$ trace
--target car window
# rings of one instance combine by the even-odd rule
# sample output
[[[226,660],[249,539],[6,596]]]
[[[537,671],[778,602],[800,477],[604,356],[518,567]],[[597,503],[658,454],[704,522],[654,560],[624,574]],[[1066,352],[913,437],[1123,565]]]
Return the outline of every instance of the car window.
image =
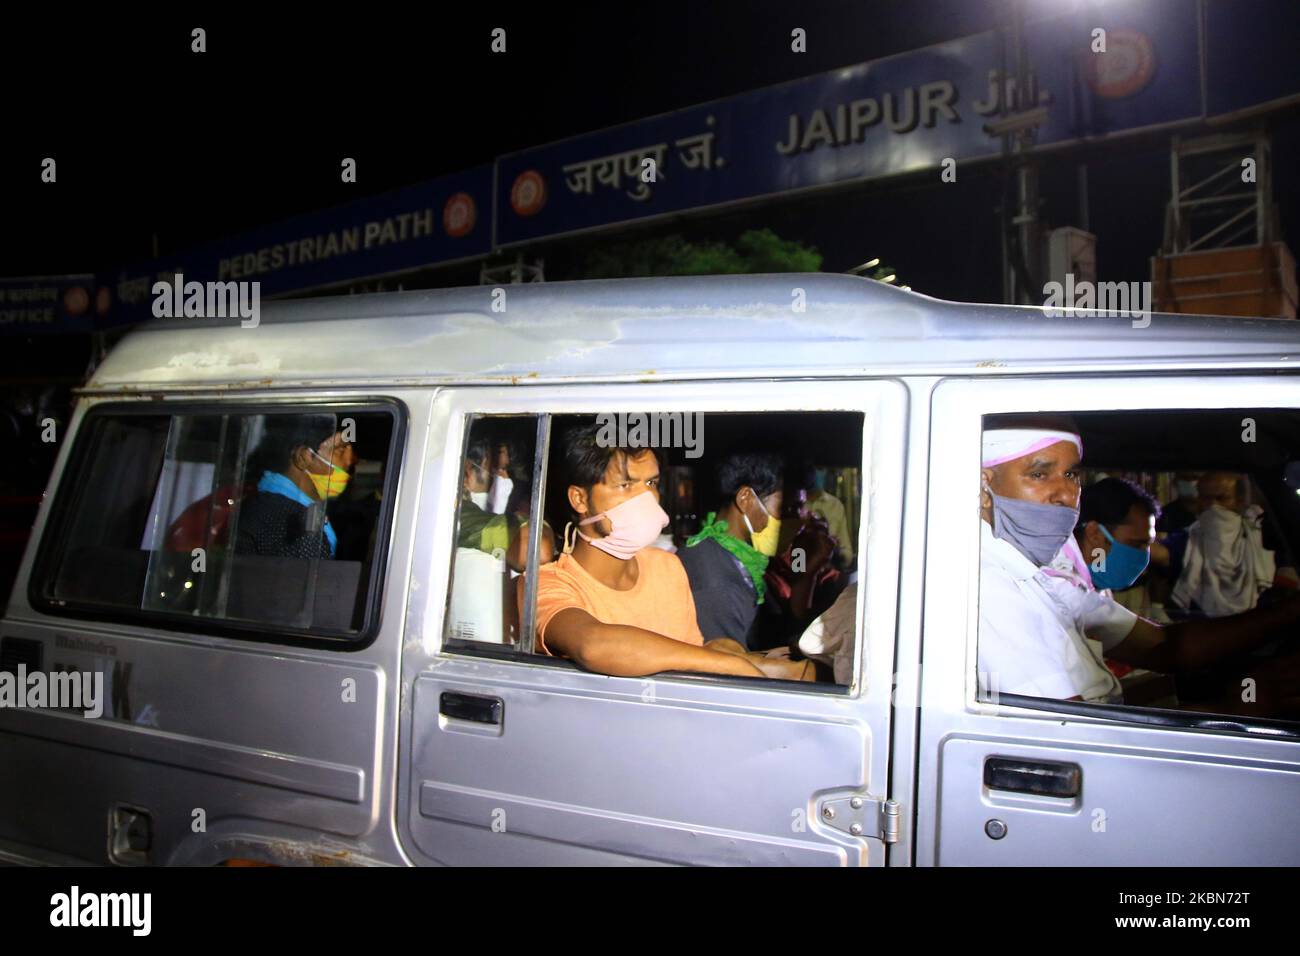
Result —
[[[1300,625],[1297,547],[1300,542],[1300,505],[1290,463],[1300,455],[1300,414],[1288,409],[1081,412],[1070,416],[986,416],[980,477],[982,535],[977,677],[983,700],[1011,695],[1053,700],[1071,699],[1130,710],[1157,709],[1266,721],[1300,721]],[[1061,437],[1077,434],[1082,454]]]
[[[650,444],[653,454],[632,468],[638,475],[609,485],[610,503],[649,490],[667,522],[645,546],[668,560],[656,560],[654,576],[625,596],[593,583],[588,570],[573,563],[580,538],[601,538],[572,508],[574,454],[567,443],[571,429],[601,427],[595,415],[469,416],[458,472],[457,531],[444,638],[452,648],[496,644],[535,659],[561,659],[544,644],[549,618],[566,607],[579,607],[603,623],[628,623],[620,611],[626,601],[648,600],[654,606],[634,626],[697,643],[723,638],[739,642],[748,652],[805,662],[810,684],[850,684],[856,647],[857,553],[861,515],[863,414],[850,412],[680,413],[610,416],[609,441]],[[718,529],[727,498],[721,485],[724,470],[757,467],[751,458],[778,476],[744,480],[768,482],[761,500],[746,506],[765,531],[752,537],[741,528]],[[531,516],[538,517],[537,580],[528,568]],[[533,472],[542,463],[543,490],[530,509]],[[530,594],[535,602],[533,634],[524,630]],[[538,461],[539,434],[546,436],[544,461]],[[770,553],[758,559],[755,539]],[[641,594],[645,586],[655,588],[654,598]]]
[[[345,638],[363,633],[372,611],[385,531],[385,490],[391,477],[396,417],[394,408],[193,409],[164,414],[103,408],[90,413],[80,429],[43,543],[32,588],[35,599],[49,610],[112,615],[171,626],[223,627],[245,632],[276,631]]]
[[[516,582],[528,563],[529,523],[538,416],[514,416],[476,416],[469,421],[457,478],[456,527],[451,586],[449,590],[446,632],[448,639],[518,647],[520,618],[516,596]],[[553,559],[551,528],[545,526],[540,559],[544,563]]]

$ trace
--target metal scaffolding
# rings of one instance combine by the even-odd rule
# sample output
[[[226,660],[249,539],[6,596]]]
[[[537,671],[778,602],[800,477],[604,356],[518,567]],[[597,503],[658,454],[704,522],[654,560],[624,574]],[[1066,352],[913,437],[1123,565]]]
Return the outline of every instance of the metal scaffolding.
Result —
[[[1190,139],[1174,138],[1171,151],[1171,199],[1166,208],[1163,253],[1171,254],[1241,246],[1264,246],[1278,239],[1277,211],[1272,200],[1270,140],[1262,129],[1245,132],[1218,134]]]

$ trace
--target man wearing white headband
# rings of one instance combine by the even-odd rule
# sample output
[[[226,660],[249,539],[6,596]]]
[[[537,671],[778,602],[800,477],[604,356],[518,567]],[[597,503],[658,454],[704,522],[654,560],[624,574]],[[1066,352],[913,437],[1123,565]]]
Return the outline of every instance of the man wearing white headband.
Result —
[[[1055,576],[1046,570],[1073,532],[1079,517],[1081,438],[1067,427],[1023,427],[991,429],[984,433],[981,461],[981,564],[978,666],[981,688],[1003,694],[1122,703],[1122,688],[1087,637],[1097,641],[1106,655],[1131,665],[1165,673],[1203,668],[1276,639],[1278,631],[1300,622],[1300,599],[1216,621],[1191,621],[1165,627],[1140,617],[1083,581]],[[1260,717],[1290,711],[1296,688],[1261,680],[1258,699],[1245,703],[1227,686],[1216,711]]]
[[[980,684],[992,692],[1122,703],[1122,688],[1084,637],[1090,633],[1108,651],[1130,634],[1136,615],[1114,602],[1104,602],[1099,595],[1056,580],[1044,571],[1071,535],[1078,520],[1082,442],[1077,433],[1061,428],[1005,428],[984,431],[981,466],[981,576],[979,658]]]

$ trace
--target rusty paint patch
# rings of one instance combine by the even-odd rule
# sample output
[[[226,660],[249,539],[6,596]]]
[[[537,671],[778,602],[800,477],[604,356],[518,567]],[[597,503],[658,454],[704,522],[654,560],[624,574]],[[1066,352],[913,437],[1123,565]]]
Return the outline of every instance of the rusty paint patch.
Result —
[[[354,854],[351,850],[340,848],[336,849],[318,845],[300,844],[287,841],[276,841],[264,846],[268,856],[275,861],[266,865],[309,866],[323,867],[372,865],[378,862]]]

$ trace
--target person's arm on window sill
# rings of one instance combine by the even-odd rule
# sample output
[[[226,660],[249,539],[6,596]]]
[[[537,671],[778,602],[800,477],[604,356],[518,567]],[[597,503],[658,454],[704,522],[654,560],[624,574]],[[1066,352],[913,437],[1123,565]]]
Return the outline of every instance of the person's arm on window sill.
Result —
[[[555,655],[570,658],[586,670],[613,676],[644,676],[667,671],[680,671],[754,677],[764,677],[764,673],[743,656],[685,643],[638,627],[603,623],[582,609],[571,607],[556,612],[545,628],[545,646]]]

